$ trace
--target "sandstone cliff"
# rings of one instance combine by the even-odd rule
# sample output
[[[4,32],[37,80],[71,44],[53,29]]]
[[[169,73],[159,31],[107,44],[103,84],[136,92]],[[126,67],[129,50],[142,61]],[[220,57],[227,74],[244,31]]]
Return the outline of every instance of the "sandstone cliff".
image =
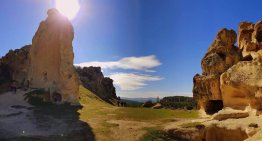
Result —
[[[113,84],[113,80],[107,77],[104,77],[100,67],[89,67],[79,68],[79,67],[76,69],[80,78],[81,82],[84,87],[88,89],[94,93],[99,97],[105,101],[110,103],[113,104],[117,98],[115,88]]]
[[[197,74],[194,78],[193,96],[198,102],[198,107],[204,109],[208,112],[211,111],[215,112],[224,107],[230,107],[236,109],[245,109],[249,104],[252,108],[260,110],[262,109],[262,83],[261,79],[262,73],[262,64],[261,66],[262,58],[262,22],[260,21],[255,24],[247,22],[243,22],[239,24],[238,37],[234,30],[223,29],[218,33],[213,43],[202,60],[201,64],[203,73],[201,75]],[[239,48],[234,45],[237,39]]]

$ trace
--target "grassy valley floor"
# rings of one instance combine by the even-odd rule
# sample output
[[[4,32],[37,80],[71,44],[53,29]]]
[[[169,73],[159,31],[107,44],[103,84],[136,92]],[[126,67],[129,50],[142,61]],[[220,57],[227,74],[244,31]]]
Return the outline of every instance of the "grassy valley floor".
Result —
[[[37,91],[28,93],[19,89],[16,94],[9,92],[5,92],[0,95],[0,140],[9,141],[91,141],[95,140],[100,141],[163,141],[174,140],[174,138],[165,132],[166,127],[170,126],[175,127],[181,125],[178,123],[191,122],[199,116],[197,111],[176,110],[143,108],[119,107],[113,106],[105,102],[88,90],[81,86],[80,87],[80,104],[83,106],[71,106],[68,104],[57,105],[43,102],[37,98],[32,98],[26,99],[29,93],[41,94],[43,92]]]
[[[166,140],[171,140],[169,136],[163,131],[164,127],[171,123],[178,121],[188,120],[193,119],[198,117],[197,111],[176,110],[162,109],[140,108],[118,107],[113,106],[106,103],[100,99],[88,90],[80,86],[81,104],[84,107],[78,111],[80,114],[80,120],[81,120],[89,124],[93,131],[95,136],[96,140],[101,141],[106,141],[110,140],[119,141],[135,141],[139,140],[142,141],[159,140],[157,141]]]

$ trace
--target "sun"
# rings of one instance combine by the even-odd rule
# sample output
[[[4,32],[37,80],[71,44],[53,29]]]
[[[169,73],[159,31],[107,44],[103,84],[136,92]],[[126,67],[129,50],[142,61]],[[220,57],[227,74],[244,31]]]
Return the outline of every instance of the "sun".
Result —
[[[80,9],[80,7],[79,0],[55,0],[55,5],[57,10],[69,19],[71,20],[75,18],[75,17],[78,13]]]

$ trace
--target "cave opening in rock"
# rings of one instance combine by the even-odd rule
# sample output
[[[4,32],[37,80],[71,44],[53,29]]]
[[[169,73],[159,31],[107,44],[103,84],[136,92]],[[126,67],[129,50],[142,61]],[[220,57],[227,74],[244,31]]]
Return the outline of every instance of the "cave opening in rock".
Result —
[[[256,38],[258,42],[262,42],[262,30],[258,31],[257,32],[257,37]]]
[[[241,61],[252,61],[253,59],[254,58],[250,55],[246,55],[248,56],[243,57]]]
[[[221,110],[222,110],[224,106],[223,105],[223,101],[221,100],[209,100],[206,106],[206,110],[205,110],[207,114],[212,114],[216,113]]]
[[[62,98],[61,94],[54,92],[56,93],[53,93],[52,99],[53,97],[53,102],[57,103],[62,102]]]

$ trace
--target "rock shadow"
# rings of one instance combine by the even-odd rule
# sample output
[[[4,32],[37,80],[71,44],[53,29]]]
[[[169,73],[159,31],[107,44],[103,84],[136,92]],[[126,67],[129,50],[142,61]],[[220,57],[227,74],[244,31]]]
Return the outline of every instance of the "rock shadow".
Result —
[[[82,109],[82,106],[72,106],[68,103],[63,104],[59,104],[59,105],[47,102],[44,102],[40,99],[34,97],[27,100],[33,107],[26,109],[30,111],[25,116],[27,121],[18,121],[21,122],[25,122],[29,121],[33,124],[33,129],[27,130],[26,132],[18,133],[9,133],[9,138],[3,138],[2,139],[0,135],[0,141],[39,141],[95,141],[95,136],[93,132],[91,127],[87,123],[80,120],[80,115],[78,111]]]

